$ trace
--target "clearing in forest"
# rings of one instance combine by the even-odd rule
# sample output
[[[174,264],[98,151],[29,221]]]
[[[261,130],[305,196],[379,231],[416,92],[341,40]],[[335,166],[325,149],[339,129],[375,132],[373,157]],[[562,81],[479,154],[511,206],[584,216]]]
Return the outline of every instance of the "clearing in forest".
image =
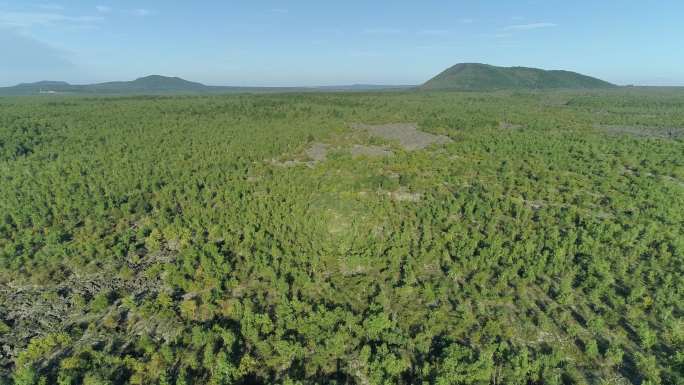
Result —
[[[313,167],[318,163],[325,161],[331,151],[339,151],[348,152],[354,159],[363,157],[374,158],[390,157],[395,154],[388,148],[380,146],[355,144],[351,146],[334,146],[330,144],[315,142],[305,149],[302,153],[295,155],[295,159],[279,161],[275,159],[268,161],[273,165],[283,167],[292,167],[300,165],[304,165],[309,167]]]
[[[367,131],[370,135],[375,136],[392,141],[398,141],[401,146],[409,151],[423,149],[433,144],[444,144],[452,141],[449,137],[441,135],[437,135],[419,131],[416,123],[396,123],[392,124],[375,125],[359,124],[355,124],[351,126],[355,129]]]
[[[385,157],[392,156],[393,152],[386,148],[378,146],[368,145],[361,145],[355,144],[350,150],[351,155],[355,158],[362,157]]]
[[[328,150],[328,145],[323,143],[313,143],[312,146],[305,150],[305,153],[312,161],[317,162],[325,161],[327,156]]]

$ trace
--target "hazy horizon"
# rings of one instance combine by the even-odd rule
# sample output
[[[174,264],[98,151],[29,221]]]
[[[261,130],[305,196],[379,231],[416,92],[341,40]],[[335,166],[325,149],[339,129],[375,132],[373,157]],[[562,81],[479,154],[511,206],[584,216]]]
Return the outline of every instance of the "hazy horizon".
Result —
[[[183,78],[172,74],[147,74],[130,79],[112,79],[100,82],[92,83],[88,83],[66,82],[67,84],[75,86],[83,86],[108,83],[113,82],[129,82],[155,76],[170,78],[178,78],[187,81],[201,84],[208,86],[229,87],[235,85],[229,84],[217,84],[198,82],[192,79]],[[320,88],[340,86],[379,86],[402,87],[413,87],[423,85],[425,81],[419,83],[409,84],[370,83],[354,83],[315,85],[300,85],[278,86],[271,86],[277,88],[279,87],[286,88],[290,87],[299,88]],[[11,85],[8,87],[18,86],[26,84],[51,83],[65,82],[60,79],[42,79],[37,81],[24,82]],[[240,85],[235,87],[263,87],[268,88],[269,86]],[[561,68],[538,68],[544,70],[566,70]],[[499,66],[505,68],[514,68],[520,66]],[[477,64],[491,65],[496,66],[495,64],[487,63],[473,63]],[[633,85],[631,84],[616,84],[622,86]],[[669,87],[682,87],[677,85],[673,85]],[[430,77],[431,78],[438,74],[437,73]],[[651,85],[642,85],[646,87]],[[455,63],[458,64],[465,64],[463,63]]]
[[[406,1],[366,4],[360,1],[331,4],[302,1],[286,3],[276,1],[228,5],[212,0],[201,5],[171,4],[156,0],[142,3],[132,1],[96,2],[81,0],[51,3],[10,1],[0,2],[0,47],[6,56],[0,63],[0,87],[46,80],[83,84],[130,80],[153,74],[175,76],[209,85],[230,86],[320,86],[358,84],[410,85],[422,83],[448,67],[461,62],[478,62],[503,66],[520,66],[574,71],[622,85],[684,86],[684,55],[675,36],[684,36],[684,28],[678,19],[684,12],[684,4],[667,0],[655,6],[635,1],[593,3],[582,0],[574,3],[530,1],[514,4],[491,1],[458,4],[429,1],[418,4]]]

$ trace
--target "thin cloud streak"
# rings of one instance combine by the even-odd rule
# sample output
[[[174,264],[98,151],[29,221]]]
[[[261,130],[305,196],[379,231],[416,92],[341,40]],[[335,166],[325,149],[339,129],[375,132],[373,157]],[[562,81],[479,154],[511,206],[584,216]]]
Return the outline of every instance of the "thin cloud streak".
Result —
[[[444,29],[427,29],[418,31],[419,36],[420,35],[429,36],[443,36],[447,35],[451,33],[451,31]]]
[[[402,32],[398,29],[394,28],[368,28],[363,31],[366,34],[387,35],[392,35],[401,33]]]
[[[515,25],[511,25],[504,28],[505,31],[516,31],[531,30],[543,28],[557,27],[557,24],[548,22],[538,22],[540,23],[519,24]]]
[[[350,54],[351,57],[362,58],[374,58],[383,56],[382,53],[375,51],[351,51]]]
[[[13,85],[23,81],[33,81],[47,79],[74,79],[81,73],[77,67],[70,59],[72,53],[52,46],[47,43],[38,40],[28,35],[12,29],[7,29],[0,27],[0,46],[4,52],[11,52],[0,61],[0,85]]]
[[[47,27],[61,24],[72,25],[80,25],[99,22],[104,18],[97,16],[68,16],[63,14],[55,13],[29,12],[4,12],[0,11],[0,26],[18,28],[28,28],[38,26]]]
[[[137,9],[135,9],[130,12],[135,16],[142,17],[150,16],[154,13],[152,10],[141,8]]]
[[[59,4],[51,4],[47,3],[45,4],[41,4],[37,5],[38,8],[46,10],[55,11],[60,11],[64,10],[64,6],[63,6]]]

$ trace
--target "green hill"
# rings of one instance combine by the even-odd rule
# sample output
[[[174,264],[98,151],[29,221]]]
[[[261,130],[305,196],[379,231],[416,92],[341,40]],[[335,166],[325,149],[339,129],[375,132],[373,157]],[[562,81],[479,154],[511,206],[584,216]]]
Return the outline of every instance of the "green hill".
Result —
[[[31,95],[44,93],[67,94],[149,94],[176,92],[204,92],[210,90],[211,87],[198,83],[188,81],[175,77],[168,77],[157,75],[153,75],[130,81],[121,81],[82,85],[75,85],[60,81],[43,81],[32,83],[24,83],[11,87],[0,88],[0,95]]]
[[[261,93],[282,92],[305,92],[328,91],[340,92],[355,91],[371,91],[409,89],[414,86],[378,85],[368,85],[364,84],[312,87],[253,87],[231,86],[213,86],[187,80],[177,77],[170,77],[158,75],[151,75],[131,81],[116,81],[94,84],[73,85],[62,81],[41,81],[33,83],[23,83],[9,87],[0,87],[0,96],[22,96],[44,94],[91,95],[144,95],[177,94],[215,94],[245,92],[250,93],[257,92]]]
[[[117,92],[177,92],[188,91],[193,92],[202,91],[206,91],[209,87],[203,84],[189,81],[176,77],[169,77],[157,75],[149,75],[151,76],[142,77],[132,81],[123,81],[102,83],[86,86],[93,91],[98,92],[116,91]]]
[[[614,85],[605,81],[570,71],[554,70],[549,71],[535,68],[519,67],[499,67],[491,65],[475,63],[462,63],[449,68],[419,87],[422,90],[478,90],[476,91],[507,89],[587,89],[616,87]]]

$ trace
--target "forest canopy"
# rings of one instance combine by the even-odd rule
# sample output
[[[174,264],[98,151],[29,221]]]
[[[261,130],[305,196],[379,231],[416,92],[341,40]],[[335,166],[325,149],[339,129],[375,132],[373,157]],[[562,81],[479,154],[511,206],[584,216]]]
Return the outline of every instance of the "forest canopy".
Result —
[[[618,89],[599,91],[465,93],[447,92],[338,93],[152,97],[89,97],[0,98],[0,384],[438,384],[683,384],[684,373],[684,91]],[[402,126],[409,137],[397,139],[379,134]],[[421,140],[440,138],[409,149],[401,140]]]

